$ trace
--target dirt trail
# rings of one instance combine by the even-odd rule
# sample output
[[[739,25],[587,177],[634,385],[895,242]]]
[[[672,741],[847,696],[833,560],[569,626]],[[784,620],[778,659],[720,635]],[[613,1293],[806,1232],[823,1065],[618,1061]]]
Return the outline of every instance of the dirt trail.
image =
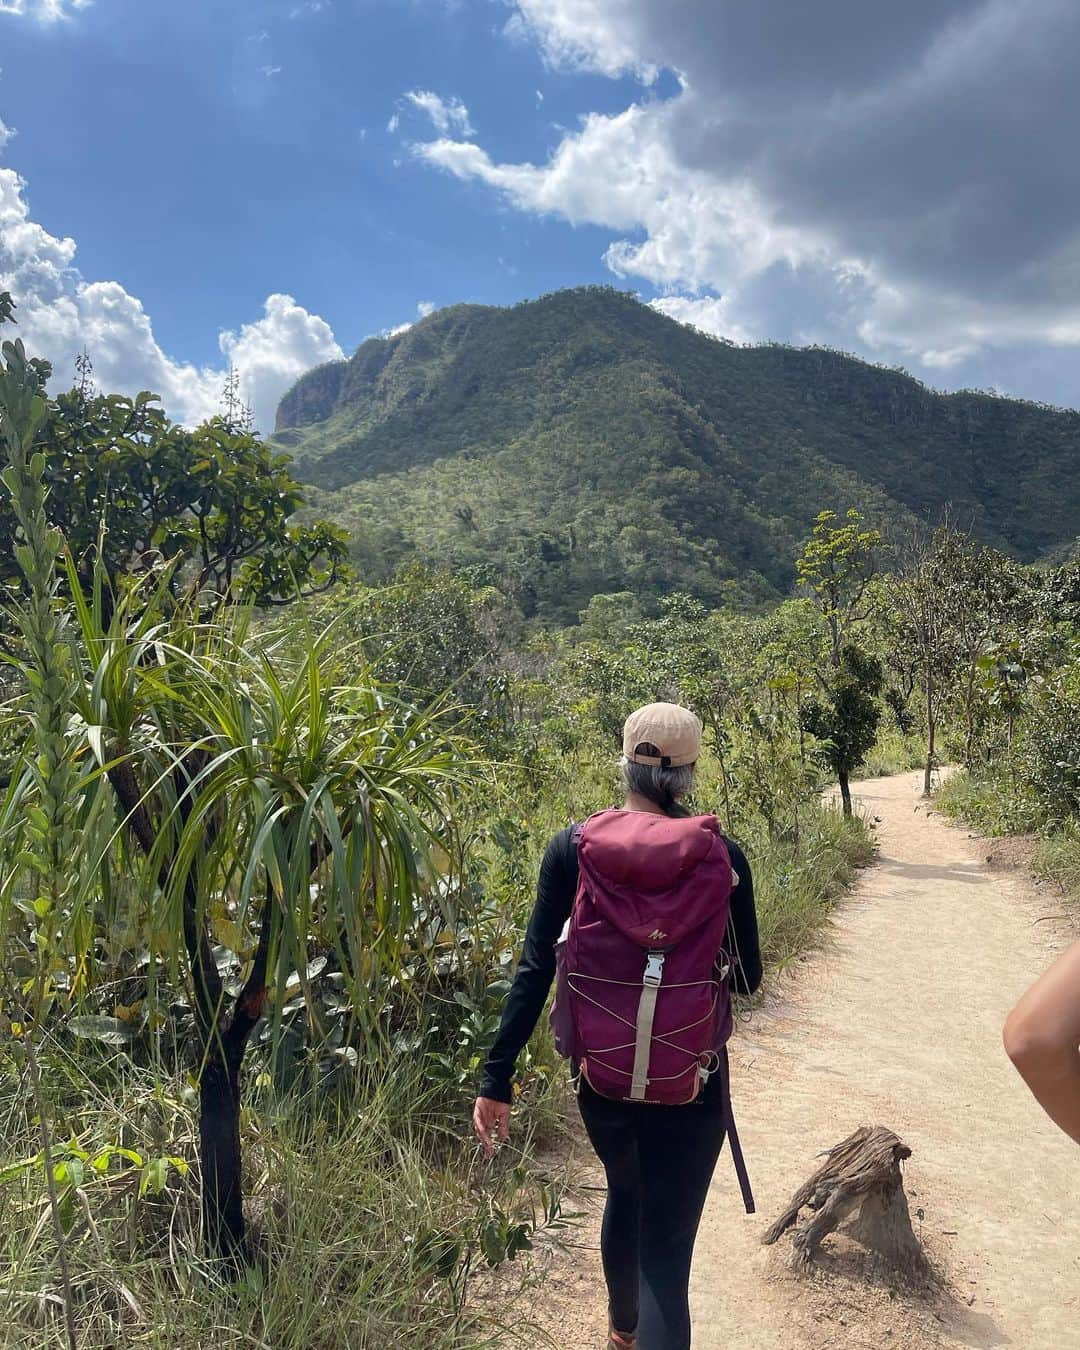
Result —
[[[881,858],[840,907],[826,945],[791,974],[733,1042],[733,1094],[760,1214],[744,1217],[730,1160],[722,1155],[701,1230],[692,1286],[696,1350],[821,1350],[825,1347],[1015,1347],[1019,1350],[1080,1350],[1080,1151],[1046,1121],[1004,1058],[1000,1027],[1012,1002],[1069,937],[1063,923],[1034,921],[1062,910],[1061,901],[1034,889],[1025,873],[990,869],[985,842],[929,813],[918,797],[919,775],[905,774],[858,785],[862,809],[880,819]],[[932,1306],[864,1289],[844,1277],[842,1256],[834,1274],[797,1287],[759,1243],[760,1234],[815,1164],[813,1156],[865,1122],[894,1128],[914,1150],[905,1176],[917,1227],[949,1288]],[[549,1328],[564,1350],[602,1345],[603,1295],[592,1250],[575,1270],[556,1268],[542,1302],[561,1320]]]

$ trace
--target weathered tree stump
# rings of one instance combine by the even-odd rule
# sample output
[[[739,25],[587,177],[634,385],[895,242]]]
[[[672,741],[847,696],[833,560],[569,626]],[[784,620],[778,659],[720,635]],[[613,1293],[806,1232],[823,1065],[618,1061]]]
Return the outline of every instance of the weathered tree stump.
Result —
[[[915,1282],[926,1281],[931,1269],[912,1226],[900,1165],[912,1152],[895,1133],[880,1126],[863,1126],[828,1152],[823,1163],[795,1194],[787,1208],[763,1236],[763,1244],[772,1245],[796,1223],[804,1206],[816,1212],[812,1218],[795,1232],[790,1265],[797,1271],[810,1268],[824,1238],[854,1216],[844,1231],[866,1249],[876,1270]]]

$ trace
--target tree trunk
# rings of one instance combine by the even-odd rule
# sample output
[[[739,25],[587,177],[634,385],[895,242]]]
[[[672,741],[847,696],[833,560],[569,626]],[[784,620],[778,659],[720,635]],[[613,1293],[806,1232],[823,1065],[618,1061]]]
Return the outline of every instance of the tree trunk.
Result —
[[[839,771],[838,777],[844,815],[849,817],[853,815],[849,776],[846,771]]]
[[[200,1080],[199,1142],[204,1240],[208,1251],[224,1261],[232,1273],[237,1274],[248,1261],[248,1253],[242,1203],[242,1181],[240,1123],[239,1059],[212,1054],[205,1064]]]
[[[936,726],[934,712],[934,691],[932,675],[928,669],[927,676],[926,708],[928,729],[927,757],[925,766],[923,796],[928,799],[932,793],[932,780],[935,757],[935,746]]]
[[[854,1214],[845,1232],[864,1247],[868,1254],[868,1274],[884,1274],[922,1283],[932,1277],[932,1271],[912,1228],[900,1165],[911,1153],[894,1132],[877,1126],[861,1128],[828,1152],[822,1165],[793,1196],[790,1204],[763,1236],[763,1244],[771,1245],[796,1223],[804,1206],[813,1211],[813,1217],[794,1233],[790,1263],[794,1270],[810,1268],[824,1239]]]
[[[965,716],[966,728],[965,751],[965,766],[969,771],[973,768],[975,727],[974,722],[974,669],[972,665],[967,677],[965,691]]]

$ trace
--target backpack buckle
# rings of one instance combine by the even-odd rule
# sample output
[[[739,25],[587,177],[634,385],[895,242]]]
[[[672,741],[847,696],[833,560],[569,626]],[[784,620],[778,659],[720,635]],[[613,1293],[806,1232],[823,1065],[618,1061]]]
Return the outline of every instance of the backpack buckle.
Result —
[[[649,952],[647,956],[643,980],[644,985],[656,987],[660,985],[662,978],[663,967],[665,959],[665,952]]]

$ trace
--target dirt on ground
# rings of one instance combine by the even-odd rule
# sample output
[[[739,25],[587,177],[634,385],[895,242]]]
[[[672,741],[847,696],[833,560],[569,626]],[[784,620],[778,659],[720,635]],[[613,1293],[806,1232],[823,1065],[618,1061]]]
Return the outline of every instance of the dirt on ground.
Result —
[[[1038,845],[1039,840],[1037,835],[1017,835],[982,840],[984,860],[993,868],[998,870],[1027,869],[1031,867]]]
[[[1005,868],[988,863],[989,841],[948,823],[919,798],[920,774],[903,774],[858,785],[858,807],[877,824],[881,857],[838,908],[823,945],[775,983],[765,1004],[740,1026],[732,1045],[733,1097],[760,1212],[745,1216],[727,1151],[721,1157],[702,1224],[691,1285],[695,1350],[802,1350],[1010,1346],[1020,1350],[1080,1350],[1080,1151],[1043,1116],[1001,1051],[1001,1024],[1018,995],[1076,933],[1071,920],[1047,914],[1046,899],[1010,854]],[[760,1235],[816,1165],[816,1156],[862,1124],[882,1124],[896,1131],[913,1150],[904,1173],[914,1225],[941,1280],[936,1288],[916,1292],[863,1280],[863,1252],[842,1236],[828,1240],[819,1270],[807,1279],[786,1269],[787,1241],[764,1249]],[[602,1350],[606,1307],[596,1248],[602,1180],[579,1134],[576,1149],[593,1201],[589,1223],[573,1236],[574,1250],[540,1259],[546,1278],[521,1312],[542,1331],[523,1334],[522,1344],[550,1343],[564,1350]]]

